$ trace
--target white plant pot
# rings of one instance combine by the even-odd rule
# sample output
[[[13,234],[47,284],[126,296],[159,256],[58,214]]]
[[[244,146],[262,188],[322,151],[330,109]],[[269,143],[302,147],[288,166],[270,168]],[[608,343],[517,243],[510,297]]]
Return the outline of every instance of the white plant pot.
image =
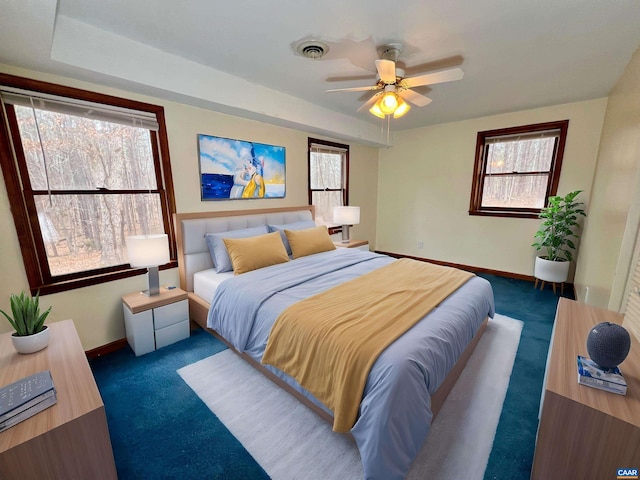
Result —
[[[568,275],[571,262],[567,261],[551,261],[538,256],[535,260],[534,274],[535,278],[548,282],[557,283],[561,283],[566,282]]]
[[[46,325],[43,330],[36,334],[25,336],[18,336],[14,333],[11,338],[14,346],[18,353],[25,354],[33,353],[43,349],[48,346],[50,334],[49,329]]]

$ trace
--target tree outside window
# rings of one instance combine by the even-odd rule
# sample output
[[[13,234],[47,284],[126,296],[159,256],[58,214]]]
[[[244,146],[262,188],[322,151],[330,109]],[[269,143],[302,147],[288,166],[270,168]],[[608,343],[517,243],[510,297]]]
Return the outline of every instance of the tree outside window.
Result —
[[[315,215],[316,223],[330,227],[331,234],[342,230],[333,224],[333,207],[348,205],[348,168],[349,146],[331,142],[309,138],[308,145],[309,167],[309,203],[315,206]]]
[[[568,126],[568,120],[481,132],[478,132],[475,164],[469,214],[474,215],[529,217],[537,217],[540,211],[546,204],[549,196],[556,195]]]
[[[16,182],[6,182],[31,288],[44,294],[97,283],[135,274],[129,267],[125,247],[125,238],[130,235],[169,233],[172,252],[176,250],[169,216],[175,211],[168,158],[161,158],[160,151],[168,152],[162,112],[163,108],[29,80],[39,87],[39,91],[22,91],[18,94],[2,92],[8,130],[14,149],[10,153],[0,137],[0,150],[4,179],[15,178]],[[117,102],[118,111],[95,114],[102,106],[96,103],[96,111],[76,106],[77,96],[101,101],[106,104]],[[136,120],[135,112],[123,111],[123,105],[146,108],[147,126]],[[38,96],[51,89],[56,90],[56,96],[39,100]],[[5,76],[4,81],[15,84],[17,77]],[[59,96],[62,89],[69,97]]]

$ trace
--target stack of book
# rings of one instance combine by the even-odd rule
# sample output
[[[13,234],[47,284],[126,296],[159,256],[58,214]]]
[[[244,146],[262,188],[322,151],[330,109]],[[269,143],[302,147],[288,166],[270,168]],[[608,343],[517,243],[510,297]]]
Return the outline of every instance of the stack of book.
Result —
[[[578,377],[578,383],[584,385],[622,395],[626,395],[627,385],[622,373],[618,367],[608,369],[604,369],[588,358],[577,355]]]
[[[50,371],[46,370],[26,377],[11,384],[0,388],[0,432],[11,427],[24,420],[57,403],[56,393]]]

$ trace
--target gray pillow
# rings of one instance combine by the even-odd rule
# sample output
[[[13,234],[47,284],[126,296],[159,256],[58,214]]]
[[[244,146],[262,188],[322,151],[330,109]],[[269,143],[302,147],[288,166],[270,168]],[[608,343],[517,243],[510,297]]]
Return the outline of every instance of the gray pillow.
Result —
[[[244,229],[234,230],[212,234],[206,234],[205,237],[212,260],[214,264],[214,268],[217,273],[225,272],[233,270],[231,261],[223,238],[246,238],[270,233],[266,225]]]
[[[313,220],[300,220],[292,223],[279,225],[268,225],[269,233],[276,232],[276,231],[280,233],[283,242],[287,251],[288,255],[292,255],[292,251],[290,245],[286,236],[283,230],[302,230],[315,227],[317,226]]]

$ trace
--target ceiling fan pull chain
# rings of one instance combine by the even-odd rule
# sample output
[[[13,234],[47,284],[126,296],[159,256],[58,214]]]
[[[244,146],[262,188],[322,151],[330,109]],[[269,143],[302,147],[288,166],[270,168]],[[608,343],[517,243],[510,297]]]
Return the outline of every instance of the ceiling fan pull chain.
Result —
[[[391,115],[386,115],[387,125],[387,137],[386,142],[387,146],[389,146],[390,132],[390,121]]]

